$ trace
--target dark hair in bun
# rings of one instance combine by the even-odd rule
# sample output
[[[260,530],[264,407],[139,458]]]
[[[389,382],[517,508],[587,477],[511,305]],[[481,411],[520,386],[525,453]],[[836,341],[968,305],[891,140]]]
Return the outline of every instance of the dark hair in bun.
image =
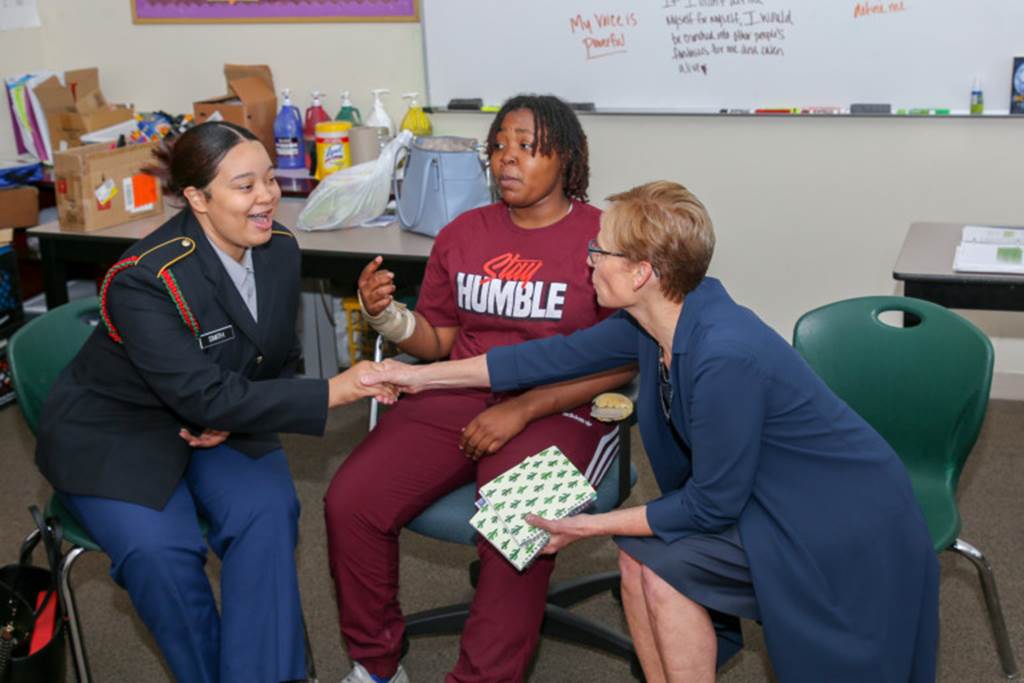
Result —
[[[177,138],[166,140],[153,152],[154,163],[142,169],[160,180],[165,194],[170,198],[180,200],[184,198],[183,191],[190,186],[205,190],[217,173],[220,162],[229,151],[237,145],[248,140],[254,141],[258,138],[248,129],[228,122],[219,121],[203,123],[190,129]]]

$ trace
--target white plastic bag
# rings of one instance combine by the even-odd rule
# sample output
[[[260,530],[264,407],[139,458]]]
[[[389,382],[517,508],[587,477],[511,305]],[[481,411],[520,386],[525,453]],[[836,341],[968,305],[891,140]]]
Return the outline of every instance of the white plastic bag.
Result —
[[[392,175],[396,157],[400,149],[408,146],[412,138],[412,132],[403,131],[382,149],[377,159],[332,173],[323,179],[309,196],[297,222],[297,228],[308,231],[326,230],[357,226],[383,213],[389,199]]]

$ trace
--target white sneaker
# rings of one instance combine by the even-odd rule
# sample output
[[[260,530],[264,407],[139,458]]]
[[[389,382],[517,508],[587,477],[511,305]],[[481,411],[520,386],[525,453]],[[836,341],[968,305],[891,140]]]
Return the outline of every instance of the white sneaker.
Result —
[[[360,663],[354,663],[353,669],[340,683],[374,683],[374,680],[366,669]],[[410,683],[410,679],[400,664],[395,674],[389,679],[388,683]]]

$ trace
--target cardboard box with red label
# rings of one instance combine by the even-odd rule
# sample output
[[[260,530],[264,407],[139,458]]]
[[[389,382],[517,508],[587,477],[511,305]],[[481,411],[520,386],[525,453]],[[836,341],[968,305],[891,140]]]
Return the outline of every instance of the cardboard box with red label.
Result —
[[[75,148],[58,153],[55,158],[54,179],[59,221],[63,229],[85,231],[97,230],[133,220],[161,213],[163,208],[161,187],[157,179],[142,172],[142,168],[153,163],[152,151],[158,143],[148,143],[112,148],[107,142]]]

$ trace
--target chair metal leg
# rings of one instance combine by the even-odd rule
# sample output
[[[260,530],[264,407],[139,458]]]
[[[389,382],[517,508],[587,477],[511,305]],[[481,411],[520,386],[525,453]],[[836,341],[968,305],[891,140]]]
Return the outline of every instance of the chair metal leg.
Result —
[[[73,565],[79,556],[86,552],[86,549],[80,546],[73,546],[63,557],[61,562],[59,579],[61,584],[61,590],[64,597],[64,610],[67,615],[73,658],[75,666],[78,683],[91,683],[91,678],[86,651],[76,606],[75,599],[70,582],[70,573]]]
[[[996,643],[997,652],[1004,672],[1008,680],[1016,677],[1018,672],[1002,610],[992,569],[990,563],[981,551],[958,537],[951,549],[968,558],[974,564],[979,576]]]
[[[542,634],[578,644],[586,645],[625,659],[630,660],[635,656],[635,651],[630,639],[597,623],[581,617],[568,610],[549,603],[545,609],[545,616],[542,628]]]
[[[609,591],[613,591],[618,588],[621,582],[621,574],[617,571],[610,571],[602,573],[595,574],[577,579],[558,583],[550,588],[548,594],[548,603],[560,607],[569,607],[590,597]]]

